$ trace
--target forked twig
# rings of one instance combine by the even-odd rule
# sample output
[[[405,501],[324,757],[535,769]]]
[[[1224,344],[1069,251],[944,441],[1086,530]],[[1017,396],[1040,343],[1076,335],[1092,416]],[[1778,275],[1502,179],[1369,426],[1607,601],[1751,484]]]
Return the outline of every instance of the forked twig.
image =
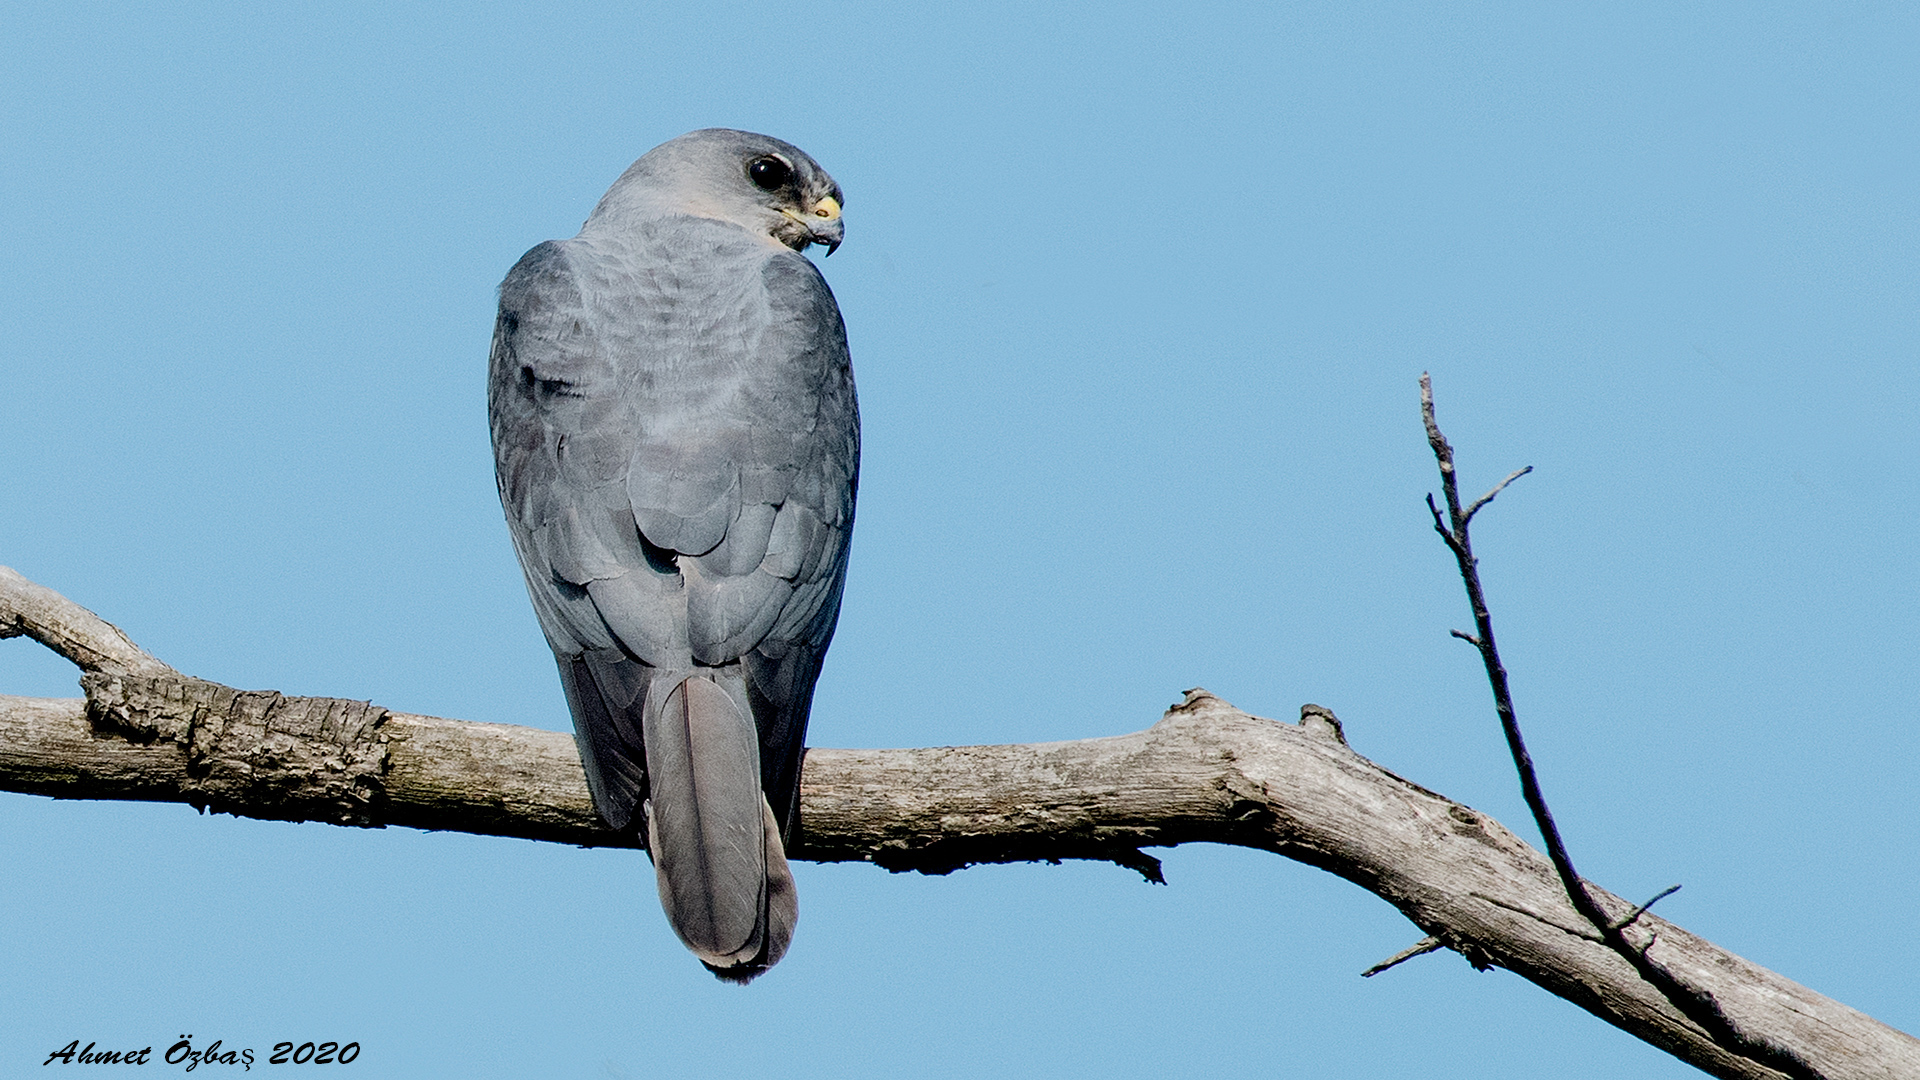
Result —
[[[1578,875],[1538,783],[1536,771],[1517,722],[1506,672],[1498,653],[1489,610],[1471,546],[1469,527],[1472,517],[1515,480],[1531,471],[1531,465],[1516,471],[1463,510],[1460,501],[1453,450],[1436,423],[1430,375],[1424,372],[1420,378],[1422,418],[1440,472],[1446,511],[1444,515],[1431,494],[1425,498],[1435,529],[1454,555],[1467,592],[1475,622],[1475,634],[1452,630],[1452,635],[1472,644],[1481,655],[1495,700],[1496,710],[1519,776],[1524,799],[1541,833],[1550,859],[1574,908],[1596,929],[1612,950],[1627,960],[1646,981],[1723,1048],[1796,1078],[1816,1078],[1819,1074],[1796,1053],[1740,1033],[1712,995],[1688,986],[1649,956],[1653,941],[1638,949],[1626,939],[1625,930],[1653,904],[1679,887],[1667,889],[1618,922],[1607,916]]]

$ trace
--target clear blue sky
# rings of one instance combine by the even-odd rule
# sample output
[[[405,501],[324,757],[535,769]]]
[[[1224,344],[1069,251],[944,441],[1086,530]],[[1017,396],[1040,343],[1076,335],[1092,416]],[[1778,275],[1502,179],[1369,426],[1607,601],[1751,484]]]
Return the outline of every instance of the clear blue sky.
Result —
[[[1207,5],[1128,8],[632,5],[55,6],[0,4],[1,561],[95,609],[180,669],[242,687],[365,698],[396,709],[561,729],[569,722],[497,509],[483,411],[495,283],[528,246],[572,234],[607,184],[648,147],[696,126],[745,126],[797,142],[847,191],[847,243],[824,267],[848,321],[865,416],[865,469],[846,607],[817,701],[811,741],[839,747],[1052,740],[1137,730],[1194,684],[1275,718],[1311,700],[1338,711],[1357,750],[1530,836],[1474,655],[1445,632],[1468,621],[1460,588],[1420,504],[1435,478],[1417,419],[1417,374],[1430,368],[1471,489],[1535,465],[1480,521],[1478,539],[1524,722],[1581,868],[1628,897],[1684,882],[1661,912],[1723,945],[1907,1030],[1919,1029],[1920,528],[1920,19],[1911,5]],[[1197,846],[1167,852],[1167,888],[1110,865],[984,867],[937,879],[801,864],[802,924],[788,959],[744,991],[707,977],[664,927],[643,856],[469,836],[241,821],[166,805],[73,803],[0,795],[0,1074],[26,1073],[60,1045],[359,1040],[364,1077],[1585,1077],[1698,1075],[1518,978],[1440,953],[1368,981],[1357,972],[1421,936],[1383,901],[1325,874],[1260,853]],[[24,639],[0,643],[0,692],[73,697],[73,670]]]

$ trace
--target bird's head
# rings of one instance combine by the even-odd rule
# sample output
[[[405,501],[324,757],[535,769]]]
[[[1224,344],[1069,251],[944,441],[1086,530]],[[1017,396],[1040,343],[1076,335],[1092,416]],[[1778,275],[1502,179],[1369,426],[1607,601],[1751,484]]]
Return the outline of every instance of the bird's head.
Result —
[[[772,137],[730,129],[702,129],[663,143],[636,161],[609,190],[588,220],[589,228],[599,224],[615,226],[634,220],[667,212],[728,221],[800,252],[813,244],[825,245],[830,255],[843,240],[842,191],[831,176],[798,147]]]

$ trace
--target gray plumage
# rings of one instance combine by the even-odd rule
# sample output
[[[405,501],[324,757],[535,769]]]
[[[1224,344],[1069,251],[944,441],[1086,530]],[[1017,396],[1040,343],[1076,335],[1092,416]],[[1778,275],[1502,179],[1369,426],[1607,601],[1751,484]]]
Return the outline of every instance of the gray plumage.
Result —
[[[662,905],[681,940],[721,978],[746,982],[785,952],[798,910],[784,851],[797,826],[799,769],[813,689],[837,619],[853,520],[859,451],[858,417],[844,328],[830,289],[801,249],[841,241],[840,188],[798,148],[764,136],[713,128],[677,138],[640,157],[611,187],[575,239],[539,244],[504,279],[490,362],[489,403],[499,491],[538,619],[556,656],[595,804],[612,828],[639,832],[653,858]]]

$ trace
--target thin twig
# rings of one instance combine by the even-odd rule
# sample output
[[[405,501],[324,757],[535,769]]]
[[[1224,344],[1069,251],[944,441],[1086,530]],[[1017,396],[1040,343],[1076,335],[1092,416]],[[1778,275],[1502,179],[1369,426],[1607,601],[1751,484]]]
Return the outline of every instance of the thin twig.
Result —
[[[1437,950],[1444,947],[1444,943],[1438,936],[1428,936],[1416,944],[1369,968],[1361,973],[1362,978],[1370,977],[1390,969],[1408,960]]]
[[[1794,1077],[1817,1077],[1817,1073],[1795,1053],[1740,1033],[1712,995],[1688,986],[1648,955],[1652,944],[1635,949],[1623,932],[1645,909],[1618,923],[1607,916],[1576,871],[1556,823],[1540,789],[1536,771],[1518,725],[1506,671],[1498,653],[1488,607],[1472,550],[1469,529],[1470,518],[1514,480],[1532,471],[1530,466],[1516,471],[1465,510],[1461,507],[1453,449],[1437,426],[1430,375],[1423,373],[1420,380],[1422,419],[1440,471],[1446,511],[1444,517],[1431,494],[1425,499],[1436,529],[1454,555],[1473,611],[1477,633],[1471,636],[1455,630],[1452,635],[1472,643],[1481,655],[1495,700],[1496,709],[1520,780],[1523,796],[1546,845],[1548,856],[1574,908],[1600,933],[1608,946],[1632,964],[1670,1003],[1728,1051],[1742,1055]]]
[[[1627,916],[1616,923],[1614,929],[1622,930],[1634,923],[1654,905],[1666,897],[1680,890],[1682,885],[1676,884],[1663,890],[1636,908]]]
[[[1479,510],[1490,502],[1513,481],[1531,472],[1534,468],[1530,465],[1515,471],[1479,499],[1468,507],[1464,515],[1464,521],[1470,523],[1471,519]]]

